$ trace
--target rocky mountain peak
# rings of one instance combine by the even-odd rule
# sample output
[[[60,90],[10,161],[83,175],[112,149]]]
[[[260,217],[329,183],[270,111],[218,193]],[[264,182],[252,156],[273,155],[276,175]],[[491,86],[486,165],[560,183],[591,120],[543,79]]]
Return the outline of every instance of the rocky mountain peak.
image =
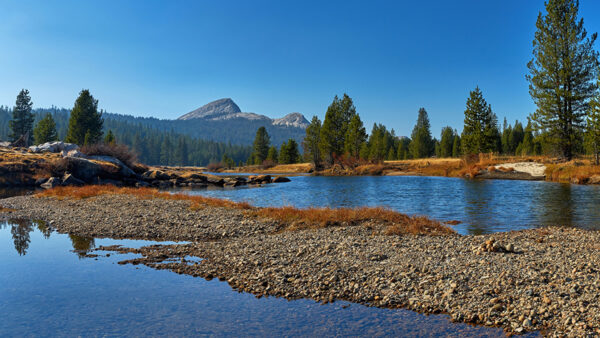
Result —
[[[209,103],[199,108],[180,117],[179,116],[179,120],[185,120],[199,118],[220,118],[218,117],[229,115],[241,113],[239,106],[230,98],[223,98]]]
[[[296,127],[305,128],[309,125],[309,121],[301,114],[297,112],[295,112],[287,115],[281,118],[275,119],[273,120],[273,124],[275,125],[290,126]]]

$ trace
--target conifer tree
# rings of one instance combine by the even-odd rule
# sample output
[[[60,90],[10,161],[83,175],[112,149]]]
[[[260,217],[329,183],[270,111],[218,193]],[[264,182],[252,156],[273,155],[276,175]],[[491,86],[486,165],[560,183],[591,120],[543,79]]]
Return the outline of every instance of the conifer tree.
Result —
[[[258,128],[253,145],[253,152],[252,156],[254,164],[258,165],[262,164],[267,157],[270,144],[270,137],[267,132],[265,127],[263,126]]]
[[[33,130],[34,116],[31,111],[33,103],[32,104],[28,89],[22,89],[19,93],[16,100],[15,106],[12,113],[12,118],[9,122],[10,133],[9,137],[12,142],[18,140],[21,136],[26,135],[30,137],[25,141],[29,144],[33,139]]]
[[[533,43],[533,59],[528,63],[529,73],[526,78],[529,82],[529,92],[538,108],[532,116],[535,129],[547,133],[546,139],[554,145],[563,158],[569,161],[580,143],[580,136],[583,129],[589,101],[595,94],[597,87],[595,82],[598,63],[598,55],[593,46],[597,36],[597,32],[589,36],[583,26],[583,19],[578,19],[579,2],[575,0],[548,0],[545,4],[546,14],[539,13]]]
[[[65,141],[70,143],[74,143],[80,145],[97,143],[101,140],[103,123],[102,112],[98,112],[98,101],[90,94],[89,90],[86,89],[81,91],[79,96],[76,100],[70,116],[68,129]]]
[[[454,137],[452,149],[452,157],[458,158],[462,156],[462,153],[461,140],[460,136],[456,133],[456,136]]]
[[[266,160],[271,161],[274,163],[278,163],[278,154],[277,149],[275,146],[271,146],[269,149]]]
[[[48,142],[57,141],[58,139],[56,128],[56,124],[51,114],[47,113],[44,118],[40,120],[33,131],[34,138],[35,144],[42,144]]]
[[[595,158],[595,164],[598,165],[600,164],[600,92],[591,100],[587,116],[586,140],[590,147]],[[600,76],[597,83],[600,85]]]
[[[477,86],[476,89],[470,92],[466,105],[464,124],[461,141],[464,154],[476,154],[497,151],[499,146],[501,146],[500,137],[497,124],[497,117],[492,111],[491,106],[486,102],[480,89]]]
[[[323,160],[328,164],[332,164],[334,160],[335,156],[341,156],[344,152],[345,138],[348,127],[356,111],[351,98],[346,93],[341,100],[336,96],[328,108],[321,128],[320,139],[320,150]]]
[[[420,108],[419,110],[417,122],[412,132],[411,137],[411,143],[409,147],[412,158],[423,158],[430,157],[434,152],[435,143],[433,141],[431,134],[429,121],[427,112],[424,108]]]
[[[451,127],[447,126],[442,129],[440,142],[439,146],[440,150],[438,156],[442,158],[453,157],[453,147],[455,135],[454,136],[454,131]]]
[[[109,130],[104,139],[104,143],[107,144],[112,144],[116,143],[116,141],[113,133],[112,130]],[[136,149],[136,145],[134,143],[133,149]],[[139,137],[139,134],[136,134],[136,137]]]
[[[367,139],[367,134],[359,115],[355,114],[351,119],[346,132],[345,139],[344,149],[346,154],[350,156],[355,158],[359,158],[362,145]]]
[[[298,146],[297,142],[293,139],[289,139],[288,141],[283,143],[280,149],[279,156],[279,163],[284,164],[290,164],[297,163],[299,159],[299,155]]]
[[[316,167],[320,167],[321,157],[320,146],[321,122],[317,116],[313,116],[311,122],[306,130],[306,135],[303,141],[303,148],[305,153],[305,157]]]
[[[522,124],[517,120],[514,125],[510,133],[508,141],[509,147],[509,154],[513,154],[520,155],[522,154],[517,154],[517,147],[523,142],[524,132]]]

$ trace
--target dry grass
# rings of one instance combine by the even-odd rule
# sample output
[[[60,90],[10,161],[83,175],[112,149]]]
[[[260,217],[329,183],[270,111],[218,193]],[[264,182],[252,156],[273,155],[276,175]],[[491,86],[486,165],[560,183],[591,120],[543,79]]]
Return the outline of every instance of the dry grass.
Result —
[[[287,225],[287,230],[296,230],[320,228],[324,228],[334,226],[370,225],[372,223],[384,223],[387,227],[385,233],[389,235],[406,234],[422,234],[435,235],[454,234],[453,230],[438,222],[425,217],[415,216],[410,216],[384,208],[371,208],[367,207],[355,208],[340,208],[336,209],[326,208],[315,208],[299,209],[291,207],[263,208],[253,210],[252,212],[255,216],[276,220]]]
[[[595,176],[600,175],[600,166],[592,164],[589,160],[575,160],[558,164],[546,164],[546,180],[565,183],[575,183],[582,184],[589,183],[590,179]]]
[[[150,199],[157,198],[169,200],[178,200],[191,201],[191,210],[202,208],[203,206],[222,207],[242,209],[253,209],[250,204],[243,202],[235,202],[223,199],[211,198],[200,196],[193,196],[185,194],[173,194],[161,191],[151,188],[141,188],[117,187],[110,185],[88,185],[90,186],[76,187],[69,186],[63,187],[56,187],[36,194],[36,196],[45,197],[53,197],[59,199],[70,198],[83,199],[103,195],[120,194],[131,195],[141,199]]]
[[[15,209],[7,208],[0,206],[0,213],[8,213],[16,211]]]
[[[267,174],[294,173],[308,173],[312,172],[313,168],[312,163],[298,163],[294,164],[278,164],[272,167],[268,168],[264,168],[261,166],[254,166],[238,167],[234,169],[228,170],[223,170],[223,172],[230,172],[232,173],[239,172],[260,173]]]

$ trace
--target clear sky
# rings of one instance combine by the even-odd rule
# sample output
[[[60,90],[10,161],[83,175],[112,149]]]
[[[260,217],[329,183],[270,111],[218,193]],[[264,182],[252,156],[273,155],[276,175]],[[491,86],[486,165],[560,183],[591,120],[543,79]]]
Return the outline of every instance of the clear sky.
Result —
[[[278,117],[291,112],[301,112],[309,119],[313,114],[322,118],[334,95],[349,93],[369,132],[373,122],[381,122],[401,135],[409,135],[421,106],[429,112],[434,135],[439,137],[440,128],[448,124],[461,131],[465,102],[469,91],[479,85],[499,119],[522,120],[534,109],[524,77],[531,50],[536,18],[543,5],[542,0],[404,1],[141,1],[0,1],[0,104],[12,106],[20,88],[29,88],[35,107],[57,106],[70,108],[81,88],[90,89],[102,108],[109,112],[173,119],[215,99],[231,97],[243,110]],[[580,12],[588,32],[600,32],[600,0],[581,0]]]

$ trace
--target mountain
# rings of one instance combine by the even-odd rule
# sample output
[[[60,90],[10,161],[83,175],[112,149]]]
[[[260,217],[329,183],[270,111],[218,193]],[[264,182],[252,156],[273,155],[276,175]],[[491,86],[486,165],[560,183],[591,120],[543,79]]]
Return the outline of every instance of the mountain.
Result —
[[[288,114],[282,118],[272,119],[266,116],[247,112],[242,112],[238,105],[231,98],[224,98],[209,103],[201,107],[178,118],[178,120],[186,120],[201,119],[215,121],[219,121],[237,119],[244,119],[252,121],[258,121],[271,124],[275,126],[280,126],[302,128],[304,129],[310,124],[303,115],[297,112]]]

